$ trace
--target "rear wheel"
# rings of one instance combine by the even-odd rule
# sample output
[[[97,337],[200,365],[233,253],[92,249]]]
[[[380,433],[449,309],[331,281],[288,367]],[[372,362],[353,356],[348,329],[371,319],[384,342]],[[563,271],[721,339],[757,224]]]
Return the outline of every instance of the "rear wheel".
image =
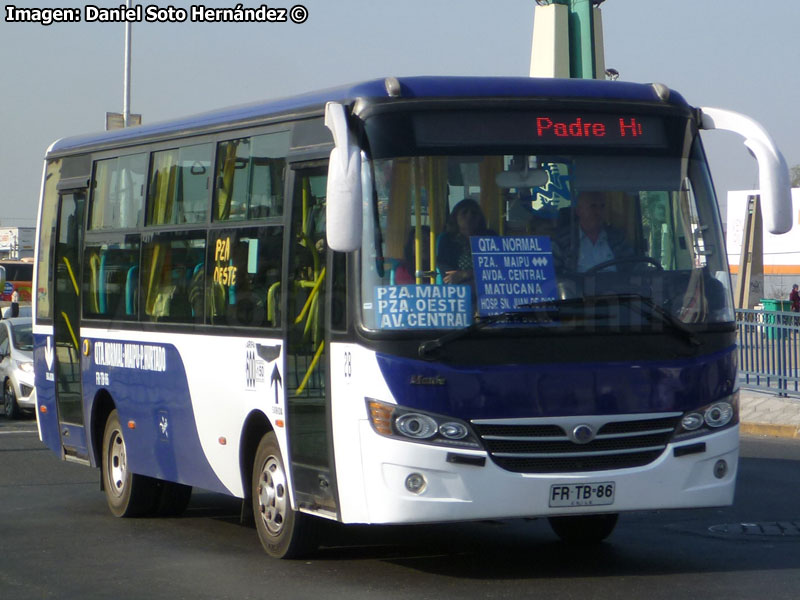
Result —
[[[618,521],[618,514],[600,514],[598,515],[582,515],[563,517],[550,517],[548,520],[553,531],[564,541],[568,543],[588,545],[600,543],[612,533]]]
[[[128,467],[126,446],[117,411],[113,410],[110,414],[106,423],[103,440],[101,468],[106,499],[112,514],[118,517],[129,517],[142,516],[153,512],[157,498],[158,485],[156,480],[145,476],[132,473]]]
[[[20,416],[20,411],[13,385],[12,380],[6,380],[4,387],[3,399],[5,414],[7,419],[16,419]]]
[[[293,510],[291,506],[285,466],[275,434],[271,431],[263,436],[257,450],[253,470],[251,489],[253,512],[259,538],[266,552],[271,556],[278,558],[296,558],[316,549],[313,518]]]

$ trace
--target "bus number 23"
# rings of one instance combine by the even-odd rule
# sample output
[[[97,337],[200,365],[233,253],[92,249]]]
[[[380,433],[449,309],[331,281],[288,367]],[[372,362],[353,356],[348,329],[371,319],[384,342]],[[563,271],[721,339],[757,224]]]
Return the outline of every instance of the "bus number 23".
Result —
[[[352,377],[352,353],[348,351],[344,352],[344,375],[346,379]]]

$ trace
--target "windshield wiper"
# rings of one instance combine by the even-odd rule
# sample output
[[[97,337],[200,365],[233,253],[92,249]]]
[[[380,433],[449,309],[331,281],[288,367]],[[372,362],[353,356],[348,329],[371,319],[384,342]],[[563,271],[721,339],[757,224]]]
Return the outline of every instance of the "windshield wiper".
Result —
[[[535,323],[543,327],[545,323],[553,322],[552,313],[543,309],[556,309],[575,306],[582,307],[586,305],[613,301],[630,303],[637,308],[640,315],[651,319],[655,317],[692,346],[699,346],[702,342],[692,330],[684,323],[649,298],[635,293],[596,295],[544,301],[519,305],[518,308],[528,309],[524,311],[510,311],[485,317],[464,328],[452,331],[438,338],[421,343],[418,349],[419,356],[425,358],[448,343],[469,335],[489,325],[501,322]],[[640,309],[647,306],[647,311]]]
[[[524,305],[531,308],[565,304],[569,303],[582,304],[589,304],[615,301],[629,303],[638,309],[639,314],[651,319],[655,317],[692,346],[699,346],[702,342],[692,330],[683,322],[649,298],[640,294],[632,293],[612,294],[587,296],[557,301],[548,301]],[[643,305],[647,307],[649,311],[642,310]]]
[[[437,338],[421,343],[418,349],[418,353],[420,357],[425,358],[448,343],[471,334],[489,325],[499,323],[536,323],[541,324],[550,320],[543,318],[543,312],[534,310],[532,311],[527,310],[525,311],[509,311],[493,315],[483,317],[466,327],[449,332]]]

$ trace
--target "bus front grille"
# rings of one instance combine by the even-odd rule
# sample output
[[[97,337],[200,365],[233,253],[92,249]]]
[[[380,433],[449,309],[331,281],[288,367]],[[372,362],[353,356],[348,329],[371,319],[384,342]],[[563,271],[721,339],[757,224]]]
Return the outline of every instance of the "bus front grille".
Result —
[[[682,413],[657,413],[659,414],[524,419],[478,420],[471,422],[494,462],[503,469],[520,473],[569,473],[632,468],[646,465],[657,459],[664,451],[675,430]],[[581,443],[576,440],[591,430],[590,441]]]

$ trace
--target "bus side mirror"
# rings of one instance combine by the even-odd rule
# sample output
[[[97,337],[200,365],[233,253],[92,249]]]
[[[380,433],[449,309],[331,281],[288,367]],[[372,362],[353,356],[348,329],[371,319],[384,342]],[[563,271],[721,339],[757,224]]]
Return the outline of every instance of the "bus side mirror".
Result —
[[[793,224],[791,190],[788,168],[784,158],[769,133],[758,123],[745,115],[724,109],[702,107],[701,112],[701,127],[706,130],[718,129],[731,131],[739,134],[745,138],[744,143],[757,160],[759,171],[759,185],[765,222],[771,234],[783,234],[791,229]]]
[[[328,246],[334,251],[349,252],[357,249],[361,246],[362,212],[361,157],[360,150],[353,135],[349,130],[347,123],[346,109],[343,105],[331,102],[326,105],[325,124],[332,132],[335,146],[330,155],[327,183],[326,202],[326,233]]]

